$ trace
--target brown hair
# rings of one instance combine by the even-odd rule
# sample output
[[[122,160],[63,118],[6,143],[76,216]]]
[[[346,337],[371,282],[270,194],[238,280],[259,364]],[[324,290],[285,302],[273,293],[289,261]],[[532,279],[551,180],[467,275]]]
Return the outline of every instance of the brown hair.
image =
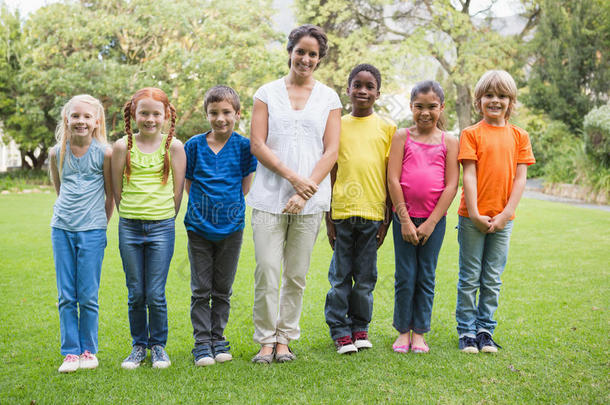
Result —
[[[288,36],[288,42],[286,48],[290,55],[297,43],[304,37],[310,36],[317,40],[319,47],[319,58],[320,60],[325,56],[328,49],[328,39],[323,29],[317,26],[310,24],[306,24],[293,29]],[[289,57],[288,66],[291,67],[291,61]],[[319,66],[319,62],[316,68]]]
[[[170,102],[165,92],[158,88],[147,87],[137,91],[129,101],[125,104],[123,110],[124,114],[125,130],[127,137],[127,151],[126,158],[125,175],[128,183],[131,175],[131,165],[130,156],[133,145],[133,136],[131,128],[131,119],[135,119],[135,114],[138,102],[143,99],[149,98],[163,103],[165,110],[165,120],[170,119],[170,125],[168,135],[164,147],[164,162],[162,170],[162,184],[166,184],[168,180],[170,167],[169,154],[169,148],[175,133],[176,112],[174,107]]]
[[[239,97],[235,90],[230,87],[222,85],[218,85],[213,87],[207,91],[204,97],[204,110],[207,115],[207,108],[210,103],[225,101],[229,102],[232,106],[236,112],[240,112],[241,109]]]

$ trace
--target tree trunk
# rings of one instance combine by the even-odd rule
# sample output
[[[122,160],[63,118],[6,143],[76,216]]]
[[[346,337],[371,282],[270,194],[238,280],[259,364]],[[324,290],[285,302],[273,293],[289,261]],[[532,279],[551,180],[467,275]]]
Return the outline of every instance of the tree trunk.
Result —
[[[471,113],[472,109],[472,98],[469,87],[463,84],[459,84],[454,82],[454,87],[455,85],[457,95],[456,102],[456,107],[460,132],[465,128],[473,124]]]

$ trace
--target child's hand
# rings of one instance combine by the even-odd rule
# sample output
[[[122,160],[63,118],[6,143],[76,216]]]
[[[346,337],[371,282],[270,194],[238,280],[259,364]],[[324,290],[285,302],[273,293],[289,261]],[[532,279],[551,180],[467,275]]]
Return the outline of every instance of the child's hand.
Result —
[[[504,212],[504,211],[499,214],[495,216],[491,219],[491,226],[488,232],[489,233],[494,233],[494,232],[503,230],[508,222],[510,218],[510,215]]]
[[[401,224],[401,232],[403,240],[416,246],[419,244],[419,240],[417,236],[417,231],[415,226],[410,219]]]
[[[384,241],[387,234],[388,229],[390,225],[390,223],[386,223],[382,222],[379,227],[376,237],[377,241],[377,249],[379,249],[382,245]]]
[[[333,251],[335,248],[336,234],[336,230],[334,222],[333,222],[329,211],[326,214],[326,226],[329,243]]]
[[[491,221],[491,217],[483,215],[480,215],[475,217],[471,217],[471,220],[479,231],[482,233],[490,233],[491,225],[492,227]]]
[[[311,179],[299,176],[294,176],[296,177],[290,181],[297,194],[303,198],[304,200],[308,200],[310,198],[316,193],[318,189],[318,185]]]
[[[281,211],[285,214],[296,214],[300,213],[303,209],[306,202],[307,201],[300,196],[301,195],[295,194],[288,201],[283,211]]]
[[[428,218],[421,224],[416,228],[417,236],[418,239],[422,246],[425,245],[431,234],[434,230],[436,225],[433,221]]]

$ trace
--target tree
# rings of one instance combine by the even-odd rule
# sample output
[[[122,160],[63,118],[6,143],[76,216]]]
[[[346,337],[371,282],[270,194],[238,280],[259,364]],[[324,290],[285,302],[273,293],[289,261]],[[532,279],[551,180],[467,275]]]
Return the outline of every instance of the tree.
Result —
[[[542,12],[538,27],[530,48],[534,57],[528,82],[529,93],[525,99],[527,104],[538,110],[546,112],[552,119],[560,120],[569,126],[572,131],[581,131],[584,116],[594,107],[605,103],[608,99],[608,92],[610,85],[610,66],[608,56],[610,52],[610,2],[603,0],[540,0]]]
[[[234,87],[241,94],[244,122],[248,120],[253,93],[257,87],[279,75],[284,63],[281,52],[269,45],[280,38],[271,27],[272,10],[269,0],[257,0],[248,4],[218,0],[158,0],[152,5],[148,0],[83,0],[79,3],[54,3],[40,9],[26,20],[22,26],[23,50],[15,76],[15,109],[0,110],[6,131],[29,155],[38,146],[43,152],[35,165],[42,164],[49,146],[54,143],[53,134],[62,105],[73,95],[87,92],[100,99],[106,108],[109,134],[112,140],[121,135],[123,129],[122,106],[138,88],[149,86],[163,88],[178,111],[177,133],[183,140],[208,128],[203,110],[203,95],[208,88],[219,83]]]
[[[449,93],[454,96],[460,130],[473,122],[472,100],[472,89],[476,81],[485,70],[498,67],[515,72],[521,65],[523,58],[519,56],[517,45],[535,24],[539,10],[534,4],[526,3],[523,28],[517,35],[502,36],[492,29],[493,18],[489,14],[489,8],[477,13],[472,13],[470,0],[449,1],[441,0],[390,1],[380,0],[298,0],[297,5],[301,21],[320,25],[326,30],[334,41],[334,48],[330,50],[331,68],[335,76],[340,72],[345,78],[352,65],[344,66],[338,63],[348,58],[366,60],[371,57],[384,58],[395,67],[389,77],[417,73],[415,80],[435,78],[442,82],[443,77],[432,77],[437,66],[453,88]]]

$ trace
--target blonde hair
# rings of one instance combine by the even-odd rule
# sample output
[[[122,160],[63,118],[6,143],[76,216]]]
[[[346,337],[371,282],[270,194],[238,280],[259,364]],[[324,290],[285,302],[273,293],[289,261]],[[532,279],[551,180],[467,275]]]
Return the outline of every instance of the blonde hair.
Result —
[[[475,98],[474,105],[478,112],[481,113],[481,105],[480,103],[482,96],[491,91],[498,94],[504,94],[508,96],[510,100],[506,113],[505,119],[509,118],[516,104],[517,96],[517,87],[515,81],[509,73],[503,70],[489,70],[480,78],[475,87]]]
[[[55,133],[55,137],[58,145],[60,145],[59,162],[59,175],[62,176],[67,141],[71,134],[67,124],[70,111],[73,105],[80,102],[88,104],[94,107],[96,114],[96,119],[98,122],[98,127],[94,129],[92,136],[94,138],[99,142],[105,144],[107,143],[105,117],[104,109],[103,106],[99,100],[87,94],[83,94],[72,97],[63,107],[61,111],[61,120],[58,124]]]

